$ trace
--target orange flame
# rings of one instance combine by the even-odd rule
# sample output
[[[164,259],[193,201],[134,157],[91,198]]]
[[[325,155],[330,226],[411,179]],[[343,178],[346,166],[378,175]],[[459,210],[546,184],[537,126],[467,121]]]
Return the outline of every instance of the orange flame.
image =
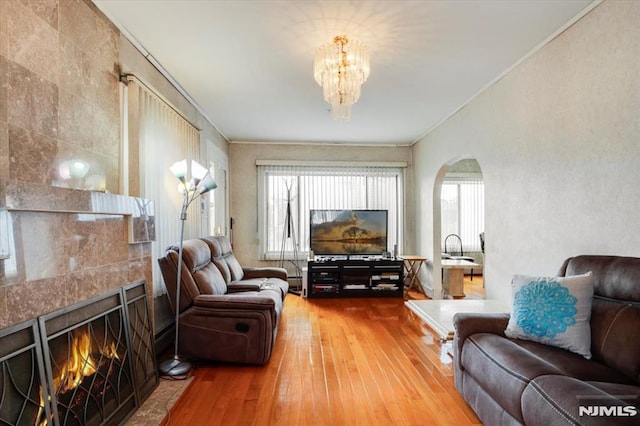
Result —
[[[54,380],[54,388],[57,392],[64,393],[77,387],[81,384],[85,377],[92,375],[97,371],[97,365],[90,352],[91,348],[91,343],[89,334],[85,332],[79,335],[74,330],[70,355],[60,372],[60,376]]]
[[[62,394],[79,387],[83,380],[87,377],[95,373],[99,366],[91,351],[91,341],[88,331],[73,330],[73,339],[71,343],[69,356],[64,365],[61,367],[59,375],[54,380],[54,389],[57,394]],[[111,342],[107,347],[101,350],[100,354],[107,358],[116,359],[120,360],[115,342]],[[40,419],[44,409],[45,403],[41,386],[40,395],[40,406],[37,418]],[[41,424],[43,425],[47,424],[46,418]]]

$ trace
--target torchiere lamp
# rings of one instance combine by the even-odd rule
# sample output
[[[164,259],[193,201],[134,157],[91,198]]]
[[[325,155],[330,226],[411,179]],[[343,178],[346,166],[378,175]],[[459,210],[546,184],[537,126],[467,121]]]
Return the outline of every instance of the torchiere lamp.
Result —
[[[186,376],[192,368],[191,363],[178,357],[179,324],[180,302],[181,278],[183,243],[185,223],[187,216],[187,209],[192,202],[200,196],[218,187],[208,170],[195,161],[191,161],[191,172],[192,178],[187,182],[187,159],[174,163],[170,168],[172,174],[180,180],[179,189],[183,197],[183,201],[180,215],[181,227],[178,257],[175,310],[175,331],[174,354],[173,358],[162,363],[159,368],[162,375],[175,377]]]

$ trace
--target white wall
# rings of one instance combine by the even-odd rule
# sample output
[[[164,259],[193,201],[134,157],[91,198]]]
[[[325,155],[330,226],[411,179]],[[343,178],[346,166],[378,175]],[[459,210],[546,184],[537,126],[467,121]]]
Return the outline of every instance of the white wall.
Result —
[[[486,248],[485,267],[486,297],[510,302],[510,279],[516,273],[555,275],[565,257],[581,254],[606,254],[640,256],[640,91],[640,2],[606,1],[513,70],[415,145],[413,155],[416,210],[417,251],[433,259],[440,250],[439,241],[433,236],[438,213],[434,209],[434,185],[443,165],[461,158],[477,158],[485,180]],[[441,290],[439,263],[437,259],[433,268],[422,277],[438,296]]]
[[[233,235],[234,252],[240,263],[249,266],[269,265],[273,263],[259,261],[257,186],[257,175],[256,160],[289,160],[322,161],[386,162],[402,161],[409,163],[405,184],[408,195],[412,193],[412,175],[410,161],[411,152],[409,147],[385,147],[330,145],[296,144],[230,143],[230,182],[231,216],[234,220]],[[405,231],[405,248],[412,251],[414,242],[412,227]],[[411,198],[406,196],[407,223],[413,223],[412,213],[414,209]]]

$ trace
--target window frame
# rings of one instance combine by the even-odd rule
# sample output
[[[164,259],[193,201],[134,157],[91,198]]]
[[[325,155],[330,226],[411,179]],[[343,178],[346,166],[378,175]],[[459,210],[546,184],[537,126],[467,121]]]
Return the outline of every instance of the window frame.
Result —
[[[457,176],[453,176],[446,176],[443,180],[441,186],[441,225],[442,229],[441,242],[441,249],[444,253],[444,244],[445,238],[452,232],[445,231],[444,220],[445,210],[442,205],[443,201],[443,196],[445,185],[456,185],[456,202],[457,206],[456,229],[454,233],[460,236],[462,243],[462,248],[465,253],[472,253],[481,252],[479,233],[484,231],[484,181],[482,175],[473,175]],[[461,185],[470,183],[483,187],[479,195],[481,198],[481,205],[477,207],[477,211],[482,213],[477,232],[471,232],[467,239],[463,234],[461,222],[462,222],[461,201],[462,192]],[[471,244],[467,243],[471,240]]]

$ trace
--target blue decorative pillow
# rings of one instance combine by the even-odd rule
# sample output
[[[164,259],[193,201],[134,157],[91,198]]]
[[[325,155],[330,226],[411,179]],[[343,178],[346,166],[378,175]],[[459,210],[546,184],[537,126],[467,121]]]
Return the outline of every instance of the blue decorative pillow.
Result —
[[[505,331],[506,337],[530,340],[566,349],[590,359],[591,355],[590,347],[591,341],[590,321],[593,292],[593,285],[591,272],[581,275],[562,277],[534,277],[522,275],[515,275],[512,280],[513,302],[512,311],[508,325]]]

